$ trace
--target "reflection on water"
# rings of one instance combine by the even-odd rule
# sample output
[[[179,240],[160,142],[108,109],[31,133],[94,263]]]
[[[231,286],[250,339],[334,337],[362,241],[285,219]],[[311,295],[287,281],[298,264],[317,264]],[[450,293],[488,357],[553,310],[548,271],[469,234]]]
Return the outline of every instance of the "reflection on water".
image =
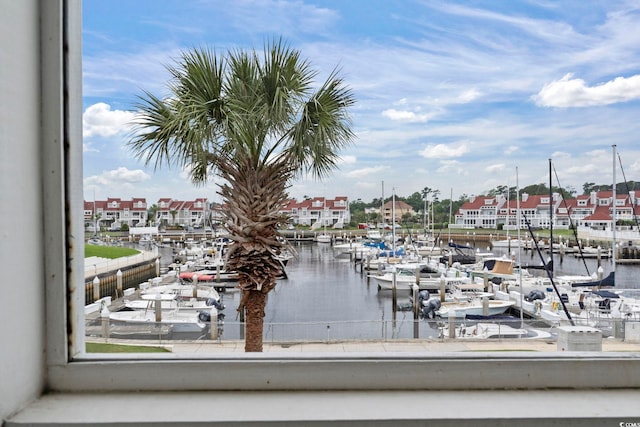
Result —
[[[414,337],[413,311],[393,311],[393,298],[391,292],[379,292],[374,281],[367,278],[367,271],[363,272],[347,258],[338,259],[334,255],[331,246],[303,243],[295,247],[299,255],[287,264],[287,279],[282,279],[268,298],[265,319],[265,341],[280,341],[356,339],[389,339]],[[226,292],[223,297],[227,307],[223,333],[223,339],[238,339],[240,328],[235,310],[240,297],[237,292]],[[419,337],[424,338],[438,335],[438,328],[433,322],[417,321]],[[406,292],[397,294],[397,303],[406,302],[410,295]]]

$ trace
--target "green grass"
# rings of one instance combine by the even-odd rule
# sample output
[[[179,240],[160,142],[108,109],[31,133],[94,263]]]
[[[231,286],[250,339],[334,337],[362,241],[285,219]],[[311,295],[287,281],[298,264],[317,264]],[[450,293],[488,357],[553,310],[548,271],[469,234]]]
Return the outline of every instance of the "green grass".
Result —
[[[89,353],[146,353],[167,352],[171,351],[162,347],[142,346],[128,345],[124,345],[104,343],[86,343],[86,352]]]
[[[104,258],[113,259],[129,256],[136,255],[140,253],[140,251],[134,249],[122,247],[109,246],[91,245],[85,245],[85,258],[93,256]]]

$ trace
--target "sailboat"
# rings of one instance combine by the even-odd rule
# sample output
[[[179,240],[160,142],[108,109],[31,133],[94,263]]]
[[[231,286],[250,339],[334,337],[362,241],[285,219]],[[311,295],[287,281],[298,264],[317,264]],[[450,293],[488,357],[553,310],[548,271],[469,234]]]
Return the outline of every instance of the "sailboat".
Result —
[[[326,202],[326,198],[323,198],[323,211],[321,217],[320,217],[322,221],[323,225],[323,232],[316,237],[316,241],[319,243],[331,243],[332,239],[331,235],[327,233],[326,228],[326,216],[327,211]]]
[[[504,227],[506,231],[506,239],[496,240],[491,241],[491,246],[494,248],[505,248],[509,254],[512,249],[521,248],[525,247],[526,242],[525,242],[519,238],[515,239],[510,237],[509,232],[512,226],[510,219],[511,212],[510,197],[510,192],[509,187],[507,187],[506,208],[507,208],[506,219]],[[519,231],[519,224],[518,229]]]

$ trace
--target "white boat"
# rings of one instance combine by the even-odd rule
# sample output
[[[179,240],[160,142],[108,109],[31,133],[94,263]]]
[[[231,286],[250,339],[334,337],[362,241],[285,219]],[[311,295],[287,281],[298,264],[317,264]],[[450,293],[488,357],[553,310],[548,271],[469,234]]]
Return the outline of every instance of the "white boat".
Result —
[[[366,239],[373,241],[379,241],[383,239],[382,232],[376,229],[368,229],[366,233]]]
[[[394,279],[396,290],[410,290],[414,284],[417,284],[419,290],[439,290],[442,286],[443,281],[446,290],[452,289],[453,286],[467,284],[471,283],[471,279],[464,275],[457,275],[453,272],[449,275],[435,275],[432,277],[421,277],[418,272],[418,277],[415,269],[395,268],[392,267],[393,271],[388,271],[382,274],[374,275],[370,275],[367,277],[374,279],[377,285],[379,290],[393,290],[394,286]]]
[[[183,284],[179,282],[175,282],[167,284],[158,284],[146,282],[140,284],[140,295],[146,295],[167,294],[175,298],[189,298],[193,297],[204,300],[212,298],[219,300],[219,295],[215,288],[211,284],[207,285],[197,285],[194,290],[194,284]]]
[[[396,269],[393,271],[388,271],[381,274],[367,276],[375,280],[379,290],[391,290],[394,286],[394,280],[396,289],[402,289],[406,290],[411,289],[411,286],[419,280],[413,271],[402,269]]]
[[[594,247],[589,246],[578,249],[573,253],[575,258],[600,258],[602,259],[609,258],[613,255],[611,249],[603,249],[599,247]]]
[[[365,260],[366,256],[377,257],[382,250],[386,247],[383,241],[358,240],[360,241],[351,241],[341,244],[333,245],[334,256],[337,257],[348,255],[356,255]]]
[[[317,226],[318,222],[322,221],[323,231],[315,237],[316,242],[319,243],[328,244],[332,242],[332,236],[326,232],[326,228],[328,219],[326,218],[327,214],[326,198],[323,198],[323,210],[318,221],[313,226]]]
[[[87,244],[90,245],[103,246],[107,244],[104,241],[97,237],[93,237],[87,240]]]
[[[496,300],[492,300],[485,298],[481,299],[475,299],[467,301],[449,302],[444,302],[438,311],[436,311],[436,315],[447,318],[453,315],[457,318],[463,318],[469,315],[478,315],[491,316],[503,314],[511,307],[514,305],[514,301]]]
[[[455,338],[478,339],[492,339],[507,338],[530,339],[542,339],[551,338],[552,335],[548,331],[530,328],[517,328],[505,323],[497,322],[481,322],[471,325],[463,324],[456,326],[455,333]],[[448,336],[448,328],[445,324],[440,335],[444,337]]]
[[[512,238],[497,240],[491,241],[492,248],[523,248],[527,247],[527,243],[525,240]]]
[[[160,302],[162,311],[180,310],[185,311],[209,311],[213,305],[220,310],[224,308],[219,299],[215,299],[211,296],[205,300],[194,298],[179,299],[175,294],[160,293],[158,294],[144,294],[138,299],[124,301],[125,307],[131,310],[154,310],[157,303]]]
[[[440,256],[448,253],[448,250],[439,246],[418,245],[415,249],[417,253],[421,256],[425,257],[434,256]]]
[[[322,233],[316,236],[316,241],[319,243],[331,243],[332,239],[332,235],[326,233]]]
[[[142,325],[146,324],[165,325],[169,325],[174,332],[201,332],[206,328],[206,324],[199,319],[200,313],[195,311],[184,311],[178,310],[166,311],[160,310],[157,312],[154,310],[131,310],[114,312],[109,314],[109,320],[112,322],[130,325]]]
[[[512,259],[504,257],[487,257],[482,260],[481,265],[482,265],[481,269],[476,268],[480,266],[480,262],[470,273],[471,277],[476,277],[484,279],[485,275],[488,279],[499,278],[503,280],[515,280],[518,276],[514,274],[514,267],[515,263]],[[490,265],[490,269],[486,268]]]

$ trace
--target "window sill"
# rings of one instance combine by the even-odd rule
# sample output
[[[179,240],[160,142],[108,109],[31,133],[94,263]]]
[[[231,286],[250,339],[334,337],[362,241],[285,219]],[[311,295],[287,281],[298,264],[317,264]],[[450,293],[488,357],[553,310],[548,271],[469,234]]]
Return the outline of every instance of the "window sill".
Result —
[[[397,426],[423,425],[427,421],[449,426],[544,425],[571,425],[590,426],[640,424],[640,411],[637,406],[640,396],[640,389],[622,389],[618,390],[486,391],[358,391],[197,392],[57,393],[45,395],[5,422],[6,427],[32,426],[37,427],[66,425],[73,426],[113,426],[122,425],[153,426],[226,425],[261,426],[271,422],[277,425],[299,425],[303,422],[315,425],[336,425]]]

